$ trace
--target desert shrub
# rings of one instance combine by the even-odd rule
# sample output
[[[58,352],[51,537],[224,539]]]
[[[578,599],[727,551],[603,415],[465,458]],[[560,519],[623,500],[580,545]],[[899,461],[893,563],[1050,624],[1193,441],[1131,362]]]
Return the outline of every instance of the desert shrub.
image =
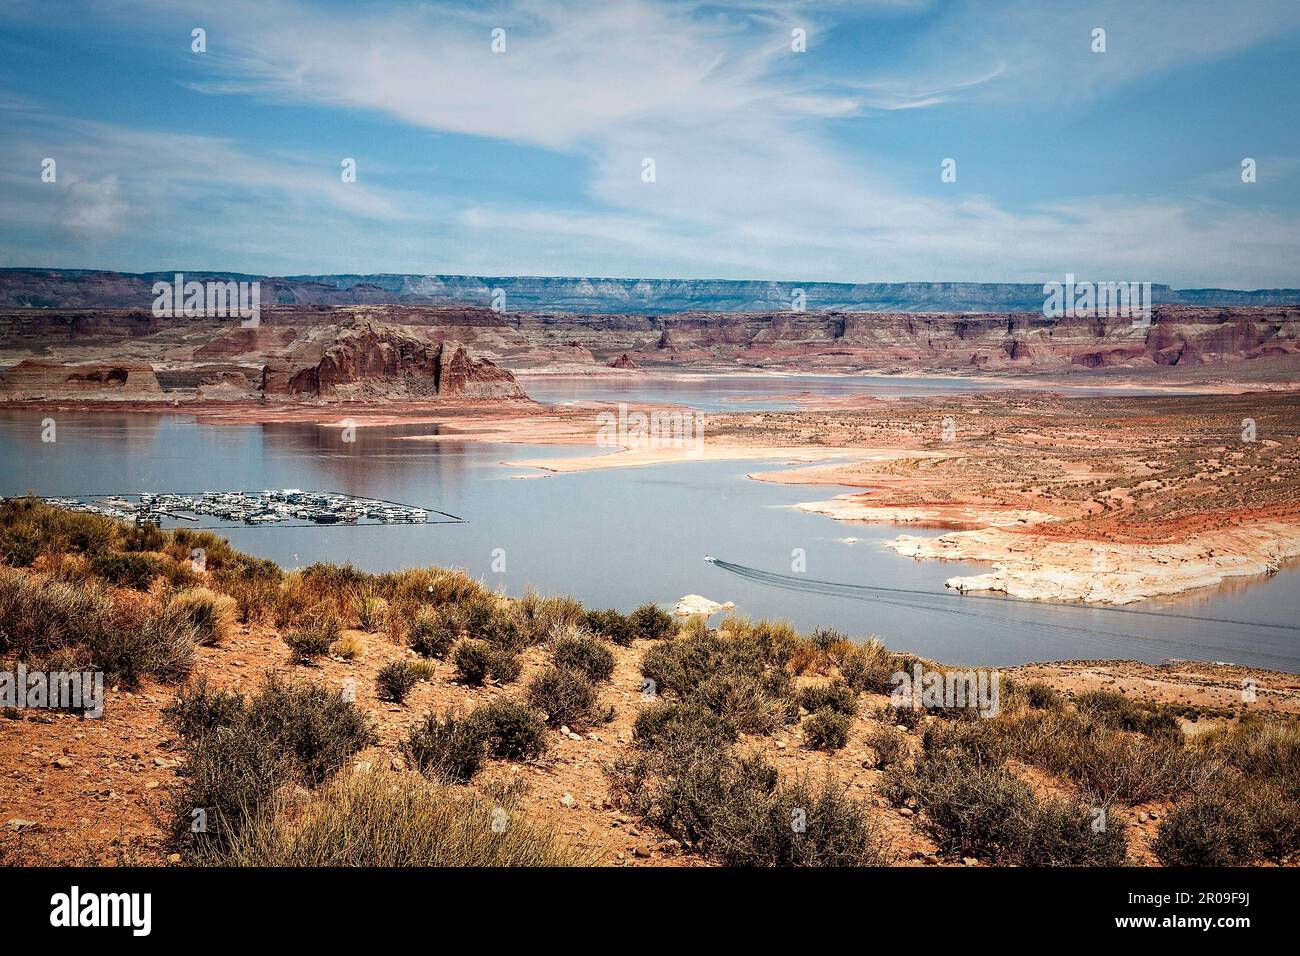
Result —
[[[292,782],[309,787],[319,786],[355,752],[377,741],[360,711],[324,685],[287,683],[270,674],[262,688],[251,697],[210,690],[204,681],[178,695],[165,713],[180,734],[186,757],[181,773],[183,784],[175,794],[172,806],[172,831],[176,839],[223,845],[265,807],[279,785]],[[206,811],[208,832],[197,835],[190,832],[195,808]]]
[[[1161,822],[1152,849],[1159,860],[1167,866],[1232,866],[1246,864],[1254,857],[1256,848],[1253,830],[1247,809],[1240,800],[1217,789],[1193,794],[1176,805]]]
[[[1024,689],[1025,699],[1029,706],[1038,709],[1060,710],[1064,703],[1064,699],[1062,695],[1048,684],[1037,681],[1026,684]]]
[[[826,706],[807,717],[803,724],[803,734],[806,745],[813,749],[828,750],[839,750],[847,744],[849,731],[852,723],[852,717]]]
[[[855,691],[873,693],[889,693],[893,688],[892,675],[900,669],[899,662],[895,655],[889,652],[879,640],[873,638],[854,646],[854,650],[844,652],[840,657],[838,665],[842,678]]]
[[[387,663],[379,671],[376,677],[376,684],[380,698],[402,705],[410,691],[420,679],[409,663],[403,660],[395,660]]]
[[[819,651],[826,653],[836,644],[849,641],[847,635],[833,628],[825,627],[818,627],[811,632],[808,637],[809,642]]]
[[[638,635],[637,630],[630,618],[613,609],[591,610],[586,612],[584,623],[588,630],[595,634],[600,635],[621,646],[629,646]]]
[[[502,685],[516,680],[522,671],[522,664],[516,653],[507,648],[494,646],[487,642],[467,639],[456,644],[452,654],[452,660],[456,668],[456,676],[460,682],[474,686],[482,685],[490,677]]]
[[[454,606],[451,610],[460,627],[471,639],[485,641],[494,647],[516,654],[530,645],[531,637],[523,625],[522,616],[508,599],[486,592],[482,592]]]
[[[526,634],[528,644],[535,645],[551,637],[557,629],[578,627],[585,619],[585,610],[580,602],[568,597],[541,597],[531,586],[515,604],[521,628]]]
[[[114,585],[139,590],[147,590],[154,578],[169,571],[171,566],[170,562],[153,555],[137,553],[112,553],[97,555],[90,563],[91,572]]]
[[[1182,734],[1178,719],[1173,712],[1158,705],[1135,702],[1121,694],[1112,691],[1099,690],[1082,693],[1076,699],[1076,705],[1080,713],[1095,723],[1102,726],[1140,733],[1153,738],[1163,737],[1175,741],[1181,740]]]
[[[147,523],[138,526],[134,525],[124,528],[120,536],[120,546],[124,551],[145,552],[158,552],[164,549],[168,540],[167,534],[156,525]]]
[[[249,624],[261,621],[274,621],[280,598],[280,582],[261,578],[237,578],[220,582],[221,589],[236,602],[238,619],[241,623]]]
[[[673,617],[653,603],[646,603],[636,608],[628,617],[632,629],[636,638],[652,640],[666,639],[672,636],[674,628]]]
[[[879,769],[884,769],[898,763],[906,756],[907,748],[903,737],[892,729],[885,727],[881,727],[870,730],[865,739],[865,744],[872,752],[874,756],[873,766]]]
[[[88,643],[93,664],[128,688],[136,688],[145,677],[152,677],[165,683],[176,683],[185,679],[193,669],[196,656],[196,633],[193,623],[182,615],[171,613],[169,607],[148,609],[141,620],[122,626],[108,626],[91,634]]]
[[[364,645],[355,635],[349,634],[338,638],[329,646],[329,653],[348,661],[353,661],[364,654]]]
[[[1300,787],[1300,722],[1251,718],[1206,734],[1200,739],[1201,747],[1253,780],[1289,781]]]
[[[545,754],[547,747],[547,724],[534,709],[520,702],[506,698],[501,698],[476,708],[469,717],[470,723],[480,736],[491,756],[513,760],[535,759]]]
[[[1093,808],[1064,801],[1038,802],[1027,784],[996,764],[976,762],[947,751],[927,756],[911,769],[898,764],[886,771],[883,792],[897,803],[914,803],[923,813],[922,824],[942,852],[977,857],[1008,865],[1120,865],[1126,857],[1127,841],[1122,821],[1110,818],[1103,830],[1093,831]]]
[[[411,764],[425,775],[442,778],[457,783],[467,783],[480,767],[485,755],[485,741],[479,725],[452,711],[439,716],[430,711],[413,729],[401,746],[401,750]]]
[[[424,604],[436,607],[452,604],[459,604],[486,593],[482,585],[460,569],[430,568],[411,568],[376,576],[372,579],[379,594],[387,599],[390,604],[414,607]]]
[[[717,673],[703,681],[687,699],[701,703],[728,720],[742,733],[768,734],[797,718],[797,706],[790,697],[785,696],[784,687],[775,688],[769,678],[785,672],[770,672],[763,674],[742,671]]]
[[[21,660],[31,661],[63,648],[79,645],[106,628],[112,607],[102,588],[64,583],[39,574],[0,567],[0,654],[11,655]]]
[[[570,629],[556,637],[552,649],[552,662],[557,666],[581,672],[594,682],[609,681],[615,666],[614,655],[604,643],[597,638],[578,629]]]
[[[633,744],[641,749],[665,746],[679,740],[716,748],[723,748],[736,741],[738,735],[735,727],[726,719],[700,704],[660,701],[649,704],[640,710],[634,722]]]
[[[368,633],[372,633],[378,630],[383,626],[388,606],[386,600],[374,593],[373,588],[367,587],[353,599],[353,609],[356,615],[359,629]]]
[[[1120,731],[1073,714],[1050,711],[1030,711],[1013,721],[995,721],[1006,737],[1012,753],[1024,761],[1075,781],[1097,804],[1109,804],[1116,801],[1132,804],[1172,797],[1188,792],[1212,777],[1218,765],[1199,750],[1186,747],[1181,738],[1147,738]]]
[[[609,772],[612,792],[620,803],[693,850],[729,866],[850,866],[881,865],[888,861],[886,848],[865,806],[848,798],[840,787],[829,781],[817,790],[799,780],[782,786],[774,769],[760,759],[737,757],[731,750],[679,740],[670,745],[638,750],[633,756],[617,760]]]
[[[168,607],[169,612],[178,615],[193,625],[199,645],[216,645],[234,633],[237,614],[237,606],[234,600],[226,595],[215,592],[207,588],[200,587],[182,591],[170,600]]]
[[[845,683],[841,682],[808,685],[799,691],[797,699],[799,705],[811,713],[826,708],[851,717],[856,716],[858,708],[856,692]]]
[[[907,705],[895,706],[891,704],[886,704],[876,710],[874,716],[883,723],[901,726],[910,730],[916,728],[923,722],[926,715],[924,710]]]
[[[528,683],[526,692],[529,703],[545,715],[546,722],[552,725],[569,724],[586,724],[598,718],[598,692],[595,684],[583,674],[566,668],[550,666],[534,676]]]
[[[456,644],[452,656],[452,661],[455,666],[457,680],[462,683],[475,686],[483,684],[489,676],[492,657],[492,648],[486,642],[466,639]]]
[[[293,629],[282,634],[282,639],[292,652],[292,659],[294,663],[306,665],[314,663],[318,658],[329,653],[334,640],[326,628],[308,626],[303,628]]]
[[[68,511],[45,504],[32,497],[0,501],[0,560],[17,567],[30,567],[40,554],[68,552],[94,557],[113,550],[118,544],[124,531],[124,525],[104,516]]]
[[[532,823],[513,806],[497,806],[490,797],[468,790],[383,772],[350,775],[315,793],[308,804],[296,812],[277,807],[275,812],[263,816],[224,847],[209,849],[195,860],[199,865],[229,867],[441,867],[572,866],[593,864],[592,854],[576,850],[561,841],[552,827]],[[498,828],[488,825],[499,815],[508,825]]]
[[[703,705],[732,721],[740,732],[765,733],[794,718],[798,708],[793,702],[791,679],[783,660],[782,627],[730,622],[739,629],[724,636],[716,632],[702,631],[680,635],[677,639],[652,646],[642,658],[642,674],[655,682],[659,690],[669,691]]]
[[[407,634],[407,644],[422,657],[440,659],[446,656],[460,636],[460,626],[451,613],[447,609],[424,606],[419,608],[411,622]]]

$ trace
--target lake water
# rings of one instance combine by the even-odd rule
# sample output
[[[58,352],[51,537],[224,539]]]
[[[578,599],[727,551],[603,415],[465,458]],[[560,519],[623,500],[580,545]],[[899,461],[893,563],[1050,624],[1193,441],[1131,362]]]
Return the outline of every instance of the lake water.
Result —
[[[767,373],[744,373],[708,374],[686,373],[671,375],[618,375],[584,376],[524,374],[519,377],[530,397],[542,402],[557,404],[594,400],[610,402],[683,404],[706,412],[788,410],[800,407],[795,396],[802,392],[833,398],[861,395],[882,398],[897,398],[944,394],[965,394],[1001,389],[1043,388],[1073,396],[1132,396],[1168,394],[1159,390],[1134,387],[1096,387],[1073,385],[1030,386],[1009,380],[942,377],[862,375],[798,375]]]
[[[885,549],[881,542],[918,529],[844,523],[790,508],[795,502],[826,499],[846,489],[776,485],[747,479],[746,473],[789,466],[785,461],[693,462],[539,477],[537,471],[501,464],[507,460],[606,453],[606,448],[402,440],[435,430],[427,424],[358,429],[356,443],[343,443],[340,429],[306,424],[202,425],[183,415],[143,413],[57,413],[58,441],[42,443],[40,422],[48,411],[0,409],[0,494],[72,495],[297,488],[335,491],[429,507],[466,518],[465,524],[322,527],[231,526],[226,533],[237,547],[292,568],[320,561],[349,562],[371,571],[431,564],[462,567],[491,586],[519,596],[529,584],[546,594],[569,594],[594,607],[629,609],[647,600],[669,605],[690,592],[733,603],[744,616],[789,619],[802,630],[825,624],[860,637],[876,633],[890,646],[947,662],[999,665],[1058,659],[1131,658],[1154,662],[1172,657],[1227,661],[1300,672],[1300,636],[1292,631],[987,599],[937,598],[938,609],[899,606],[865,592],[851,596],[781,588],[737,576],[704,560],[705,555],[790,576],[795,548],[806,554],[806,570],[794,578],[919,590],[943,596],[945,578],[986,569],[973,563],[913,561]],[[1271,578],[1256,578],[1138,605],[1143,610],[1289,624],[1300,618],[1297,570],[1289,567]],[[719,398],[705,381],[687,403],[702,407]],[[494,556],[504,555],[505,571],[494,571]]]

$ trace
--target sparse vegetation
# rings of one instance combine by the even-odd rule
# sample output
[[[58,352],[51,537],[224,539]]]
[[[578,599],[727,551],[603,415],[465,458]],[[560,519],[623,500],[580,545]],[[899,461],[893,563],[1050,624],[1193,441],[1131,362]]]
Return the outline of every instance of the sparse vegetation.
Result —
[[[553,663],[557,666],[580,672],[594,682],[603,682],[609,680],[615,667],[615,656],[602,641],[577,628],[564,629],[555,639],[551,653]]]
[[[527,687],[527,700],[545,715],[546,722],[554,726],[563,724],[584,725],[598,720],[601,715],[598,708],[598,692],[594,683],[582,673],[562,667],[550,666],[531,678]]]
[[[406,660],[394,660],[384,665],[375,677],[380,698],[402,705],[411,690],[419,680],[417,673]]]

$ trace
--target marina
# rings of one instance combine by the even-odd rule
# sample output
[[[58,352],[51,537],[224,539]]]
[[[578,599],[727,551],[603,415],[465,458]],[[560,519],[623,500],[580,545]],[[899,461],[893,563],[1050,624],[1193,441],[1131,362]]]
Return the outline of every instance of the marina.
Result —
[[[288,488],[280,490],[207,492],[197,493],[157,493],[57,496],[39,498],[44,503],[74,512],[95,514],[132,523],[138,526],[186,522],[197,524],[207,518],[226,523],[260,526],[300,527],[314,525],[409,524],[456,523],[464,521],[457,516],[402,503],[335,492]]]

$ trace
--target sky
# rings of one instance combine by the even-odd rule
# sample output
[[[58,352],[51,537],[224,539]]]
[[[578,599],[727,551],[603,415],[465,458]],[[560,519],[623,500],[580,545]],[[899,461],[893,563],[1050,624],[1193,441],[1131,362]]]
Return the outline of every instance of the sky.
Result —
[[[716,278],[859,282],[936,281],[1155,281],[1181,288],[1300,288],[1300,4],[1292,0],[856,0],[845,2],[626,0],[395,3],[330,0],[0,0],[0,266],[249,272],[254,274],[401,273]],[[1244,160],[1254,160],[1254,182],[1242,181]],[[355,161],[355,181],[343,181],[346,159]]]

